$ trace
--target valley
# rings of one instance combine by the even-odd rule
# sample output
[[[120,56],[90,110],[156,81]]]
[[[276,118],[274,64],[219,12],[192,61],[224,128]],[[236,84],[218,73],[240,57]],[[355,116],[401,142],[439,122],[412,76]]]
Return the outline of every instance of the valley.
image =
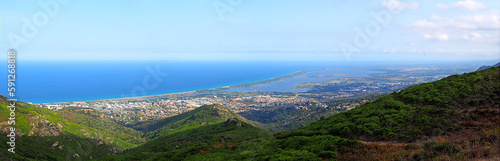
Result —
[[[421,160],[450,158],[454,160],[485,158],[498,158],[500,147],[498,139],[500,132],[499,88],[500,68],[497,67],[459,75],[452,75],[442,79],[405,88],[389,94],[384,93],[347,99],[316,99],[305,94],[278,94],[266,96],[258,92],[215,93],[203,94],[204,97],[221,99],[210,104],[202,105],[175,115],[159,119],[154,119],[125,124],[102,109],[75,107],[66,107],[55,111],[16,101],[16,127],[18,131],[15,154],[1,152],[0,157],[4,160],[135,160],[295,160],[380,160],[402,158],[409,160]],[[8,120],[8,103],[6,98],[2,98],[2,120]],[[230,105],[249,108],[237,113]],[[240,96],[228,101],[228,94]],[[6,134],[7,124],[1,124]],[[8,144],[3,144],[2,148],[7,149]]]

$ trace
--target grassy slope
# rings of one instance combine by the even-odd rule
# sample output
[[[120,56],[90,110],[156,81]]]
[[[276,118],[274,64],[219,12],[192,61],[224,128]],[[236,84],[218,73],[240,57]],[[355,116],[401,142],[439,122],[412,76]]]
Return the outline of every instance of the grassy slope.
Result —
[[[16,123],[13,127],[19,129],[24,135],[16,140],[16,149],[17,153],[14,155],[6,151],[7,145],[1,144],[3,154],[7,155],[11,158],[23,159],[50,160],[65,160],[70,153],[72,158],[75,153],[84,159],[95,158],[115,153],[121,150],[134,147],[145,141],[139,137],[143,134],[132,129],[123,127],[105,118],[95,117],[95,115],[102,116],[96,110],[87,109],[94,114],[84,113],[74,108],[62,110],[58,112],[20,102],[16,102]],[[2,101],[0,104],[0,120],[7,121],[9,113],[6,102]],[[59,146],[62,146],[62,150],[52,146],[56,141],[60,142]],[[7,124],[2,124],[1,129],[8,128]],[[2,143],[7,138],[2,137]]]
[[[16,138],[15,144],[16,144],[15,154],[7,152],[8,145],[4,143],[8,142],[9,138],[5,137],[0,137],[0,141],[3,143],[0,147],[2,150],[0,153],[0,160],[8,160],[12,159],[17,160],[45,160],[49,161],[60,160],[87,160],[91,158],[98,158],[112,154],[114,146],[106,144],[100,144],[100,141],[93,139],[80,137],[69,134],[63,134],[58,136],[24,136],[21,138]],[[52,147],[56,142],[58,143],[56,147],[52,148]],[[63,148],[59,150],[59,146]],[[78,157],[74,156],[78,153]]]
[[[76,108],[73,107],[69,108],[65,108],[57,112],[63,119],[68,120],[72,123],[88,127],[87,130],[77,130],[83,133],[85,137],[100,138],[110,143],[116,144],[121,148],[131,148],[141,144],[145,142],[145,139],[142,138],[142,133],[131,128],[128,128],[120,125],[108,118],[107,116],[96,110],[88,108]]]
[[[268,137],[272,134],[268,131],[257,127],[253,125],[241,120],[241,118],[232,112],[218,105],[213,105],[209,106],[203,106],[193,111],[179,115],[170,119],[166,119],[167,121],[156,124],[160,124],[164,126],[160,128],[155,128],[154,133],[161,133],[145,144],[130,150],[121,155],[102,158],[102,160],[181,160],[186,157],[218,149],[222,149],[234,146],[243,141],[261,137]],[[240,122],[242,126],[235,126]],[[235,119],[232,121],[229,119]]]
[[[203,106],[191,111],[178,115],[171,117],[155,122],[145,123],[141,123],[132,127],[135,129],[141,131],[145,133],[145,138],[151,139],[155,138],[159,136],[166,135],[170,133],[174,133],[180,131],[197,128],[205,125],[209,125],[216,124],[227,121],[227,119],[232,118],[236,118],[244,122],[254,125],[254,123],[248,120],[219,105],[212,105],[210,106]]]
[[[238,144],[243,141],[265,136],[272,135],[267,131],[256,128],[243,122],[242,127],[234,126],[234,124],[228,123],[222,123],[204,126],[193,129],[190,129],[169,134],[158,137],[141,146],[133,149],[121,155],[114,156],[110,156],[100,159],[103,160],[180,160],[191,155],[202,154],[212,150],[228,148]],[[224,138],[225,142],[221,142],[222,138]]]

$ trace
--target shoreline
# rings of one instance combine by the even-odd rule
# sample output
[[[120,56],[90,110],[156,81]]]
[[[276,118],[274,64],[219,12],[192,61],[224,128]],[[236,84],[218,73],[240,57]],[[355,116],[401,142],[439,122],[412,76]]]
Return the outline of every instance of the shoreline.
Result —
[[[308,73],[317,71],[335,69],[333,68],[323,68],[321,69],[316,69],[296,71],[291,73],[271,78],[252,82],[241,84],[232,85],[213,88],[196,90],[192,91],[179,92],[175,93],[160,94],[145,96],[132,97],[122,98],[112,98],[108,99],[90,100],[77,101],[67,102],[61,102],[39,103],[33,103],[34,105],[51,104],[60,104],[80,102],[96,102],[103,101],[138,100],[144,100],[151,99],[156,97],[160,98],[161,97],[173,96],[177,95],[180,96],[198,94],[214,92],[219,92],[225,90],[227,90],[233,88],[238,88],[256,86],[266,84],[300,76],[304,75]]]

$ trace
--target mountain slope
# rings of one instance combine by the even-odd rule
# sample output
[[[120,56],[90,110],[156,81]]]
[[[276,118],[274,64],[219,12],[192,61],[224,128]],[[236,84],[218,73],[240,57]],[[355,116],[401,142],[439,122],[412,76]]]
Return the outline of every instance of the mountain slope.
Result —
[[[133,129],[122,126],[118,124],[104,114],[94,109],[90,108],[82,108],[70,107],[57,111],[60,116],[64,119],[76,124],[88,127],[88,129],[82,130],[83,129],[77,130],[83,133],[84,137],[97,138],[102,138],[106,142],[118,145],[121,149],[117,150],[123,150],[127,148],[131,148],[141,144],[145,142],[145,139],[142,138],[142,133]],[[103,135],[111,135],[107,137]]]
[[[257,127],[240,119],[243,119],[231,111],[219,105],[205,105],[194,110],[153,124],[157,126],[163,125],[163,127],[150,128],[156,130],[149,132],[149,136],[155,136],[145,144],[129,150],[120,155],[102,158],[102,160],[181,160],[186,157],[198,154],[203,154],[209,151],[220,149],[229,148],[238,144],[243,141],[261,137],[268,137],[272,134],[268,131]]]
[[[425,136],[429,137],[441,135],[449,132],[453,132],[463,129],[459,124],[459,118],[463,117],[463,110],[486,109],[500,109],[500,68],[491,68],[486,70],[460,75],[453,75],[438,81],[423,84],[410,87],[399,92],[382,97],[373,102],[347,112],[336,115],[324,120],[313,123],[309,126],[298,129],[292,132],[285,132],[276,136],[283,137],[301,135],[306,136],[310,135],[325,134],[335,135],[355,139],[363,139],[369,141],[391,140],[398,141],[414,141]]]
[[[465,160],[481,158],[498,158],[500,153],[500,143],[496,140],[500,135],[500,68],[495,67],[475,72],[450,76],[441,80],[414,86],[380,98],[373,102],[347,112],[330,117],[294,131],[280,133],[275,136],[279,139],[287,139],[299,136],[308,137],[326,135],[340,136],[346,138],[367,141],[376,141],[374,144],[366,144],[350,152],[345,152],[340,158],[348,160],[381,160],[385,157],[395,159],[400,157],[419,160],[427,160],[443,158],[452,158],[452,160]],[[408,145],[402,143],[395,143],[391,141],[412,143]],[[379,157],[367,157],[375,155]]]
[[[109,119],[101,113],[92,109],[71,108],[55,111],[35,106],[21,102],[16,102],[15,117],[15,124],[11,126],[17,129],[16,149],[16,154],[11,153],[6,151],[8,145],[4,144],[0,145],[3,155],[6,158],[46,160],[64,160],[70,158],[88,159],[100,157],[113,154],[125,149],[134,147],[146,141],[141,138],[142,133],[119,125]],[[5,133],[9,132],[10,125],[8,125],[9,113],[8,103],[4,96],[0,96],[3,100],[0,104],[0,120],[5,121],[0,123],[1,135],[6,135]],[[9,138],[5,137],[1,137],[2,141]]]
[[[199,127],[206,125],[218,124],[226,121],[231,118],[237,119],[255,126],[253,122],[249,121],[226,108],[225,108],[220,105],[214,105],[210,106],[202,106],[191,111],[178,115],[164,119],[154,122],[140,123],[132,127],[135,129],[141,131],[145,133],[145,138],[151,139],[167,134]]]

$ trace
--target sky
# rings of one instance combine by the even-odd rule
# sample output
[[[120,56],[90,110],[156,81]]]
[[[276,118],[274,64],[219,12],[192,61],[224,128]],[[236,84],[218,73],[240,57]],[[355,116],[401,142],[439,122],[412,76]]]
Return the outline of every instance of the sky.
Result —
[[[317,60],[347,61],[396,60],[500,60],[500,1],[494,0],[483,1],[473,0],[445,0],[441,1],[429,0],[412,1],[406,0],[316,0],[312,1],[302,0],[155,0],[148,1],[127,0],[10,0],[0,2],[0,52],[15,49],[18,53],[18,59],[27,60],[83,60],[88,61],[105,60],[239,60],[273,61],[278,60],[292,61]]]

